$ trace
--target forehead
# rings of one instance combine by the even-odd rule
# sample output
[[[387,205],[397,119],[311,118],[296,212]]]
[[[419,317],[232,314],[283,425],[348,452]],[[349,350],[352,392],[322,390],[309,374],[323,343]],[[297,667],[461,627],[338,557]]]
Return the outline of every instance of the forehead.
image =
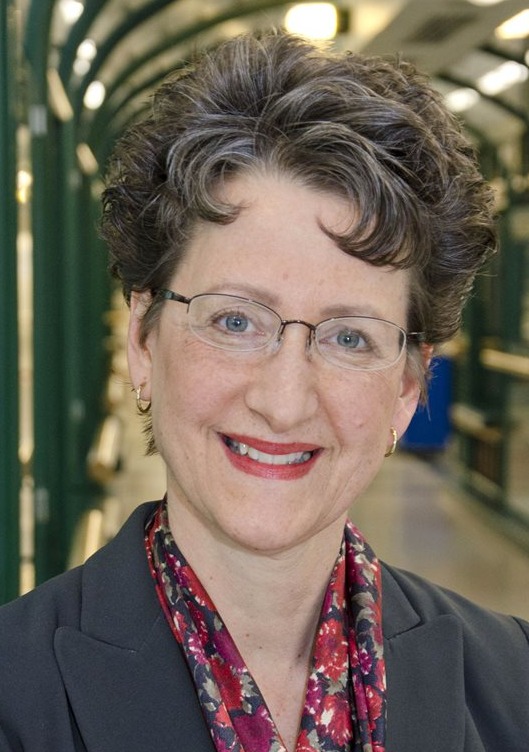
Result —
[[[241,207],[236,220],[224,225],[202,221],[198,223],[183,260],[172,280],[173,289],[188,296],[206,292],[227,292],[255,298],[269,305],[280,306],[282,315],[288,315],[285,309],[298,309],[295,315],[301,315],[300,310],[313,309],[316,313],[331,306],[353,312],[375,315],[404,323],[408,296],[408,272],[387,267],[376,267],[341,251],[327,231],[340,234],[355,227],[355,209],[352,203],[331,193],[317,191],[287,177],[267,174],[238,176],[229,181],[219,193],[219,198]]]

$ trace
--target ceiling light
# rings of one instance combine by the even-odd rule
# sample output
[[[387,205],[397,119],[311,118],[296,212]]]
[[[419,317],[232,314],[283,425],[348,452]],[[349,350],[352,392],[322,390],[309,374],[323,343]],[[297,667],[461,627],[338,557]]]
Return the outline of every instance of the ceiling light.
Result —
[[[445,101],[448,108],[455,113],[459,113],[468,110],[480,100],[480,94],[475,90],[468,87],[464,87],[462,88],[454,89],[445,96]]]
[[[529,76],[529,71],[527,67],[514,61],[508,61],[480,77],[477,82],[478,88],[484,93],[493,96],[505,90],[515,84],[525,81]]]
[[[99,167],[97,159],[87,143],[78,143],[76,150],[76,154],[81,170],[84,174],[89,176],[97,174]]]
[[[27,204],[29,200],[33,183],[33,176],[29,171],[22,169],[17,172],[17,179],[16,196],[19,203],[23,204]]]
[[[495,36],[500,39],[522,39],[529,35],[529,9],[525,9],[503,23],[495,29]]]
[[[90,61],[94,59],[97,53],[97,48],[95,42],[91,39],[85,39],[79,46],[77,49],[77,57],[81,59],[88,60]]]
[[[333,39],[336,35],[338,27],[338,13],[336,7],[331,3],[304,3],[292,6],[288,11],[285,17],[285,26],[288,32],[300,35],[306,38],[317,40],[326,40]]]
[[[490,6],[498,4],[504,1],[505,0],[467,0],[472,4],[478,6]]]
[[[95,80],[90,83],[86,90],[83,101],[84,104],[88,109],[95,110],[99,108],[105,99],[106,91],[104,84],[102,82]]]
[[[78,58],[74,61],[73,68],[74,71],[77,76],[82,77],[90,70],[90,61],[80,58]]]
[[[78,0],[62,0],[59,7],[65,22],[70,25],[74,24],[81,16],[84,10],[84,4]]]
[[[49,99],[50,106],[57,118],[63,122],[67,122],[73,118],[74,113],[66,91],[61,78],[56,68],[50,67],[47,72],[47,76]]]

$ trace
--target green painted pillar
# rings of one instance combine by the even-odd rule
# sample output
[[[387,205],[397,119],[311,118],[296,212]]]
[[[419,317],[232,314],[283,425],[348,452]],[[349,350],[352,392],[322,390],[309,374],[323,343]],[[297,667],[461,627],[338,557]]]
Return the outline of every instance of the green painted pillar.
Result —
[[[87,475],[87,457],[91,442],[98,426],[100,413],[91,400],[91,391],[102,385],[97,366],[97,350],[103,347],[102,341],[94,342],[91,336],[92,324],[92,301],[91,281],[94,259],[89,248],[91,240],[96,233],[95,224],[91,221],[90,204],[84,192],[84,180],[76,156],[76,134],[74,120],[58,124],[58,136],[61,152],[60,164],[61,176],[60,200],[62,207],[62,336],[64,345],[63,380],[63,432],[64,436],[62,514],[63,525],[62,534],[64,549],[68,550],[76,526],[83,512],[91,505],[95,490]]]
[[[60,159],[57,124],[49,113],[46,72],[48,63],[49,36],[54,0],[32,0],[28,12],[25,34],[25,53],[28,61],[29,105],[28,116],[31,133],[31,152],[34,179],[32,203],[33,254],[34,368],[34,449],[32,466],[34,483],[35,571],[37,584],[63,570],[66,557],[63,535],[64,488],[62,483],[64,458],[64,362],[67,358],[63,335],[64,309],[62,300],[64,263],[62,241],[62,225],[64,220],[60,198],[65,187],[61,184]]]
[[[64,345],[62,332],[63,308],[61,299],[63,264],[61,242],[61,214],[56,200],[61,189],[57,168],[57,146],[44,105],[35,105],[37,118],[33,121],[32,156],[34,175],[33,208],[34,334],[34,444],[33,467],[35,510],[35,554],[36,582],[40,583],[62,570],[64,559],[61,540],[63,491],[61,481],[64,456],[63,419],[64,411],[64,373],[63,369]]]
[[[14,79],[16,64],[13,42],[14,33],[13,18],[14,9],[12,0],[1,0],[0,7],[0,171],[3,189],[0,205],[0,439],[0,603],[15,598],[19,589],[19,507],[20,473],[18,454],[19,431],[18,406],[18,342],[16,237],[17,229],[15,137],[16,121],[13,106],[15,98]]]
[[[98,422],[95,392],[101,393],[104,381],[94,363],[99,363],[99,350],[103,343],[94,341],[91,324],[93,308],[91,289],[93,259],[89,247],[96,232],[92,220],[90,203],[86,201],[84,179],[77,164],[76,149],[78,138],[76,120],[60,120],[48,109],[46,73],[52,0],[33,0],[28,17],[26,36],[26,53],[30,66],[30,102],[29,119],[31,125],[34,184],[32,208],[34,263],[34,445],[33,468],[35,491],[35,553],[37,584],[63,570],[66,565],[73,532],[82,512],[92,501],[97,491],[87,476],[86,456]]]

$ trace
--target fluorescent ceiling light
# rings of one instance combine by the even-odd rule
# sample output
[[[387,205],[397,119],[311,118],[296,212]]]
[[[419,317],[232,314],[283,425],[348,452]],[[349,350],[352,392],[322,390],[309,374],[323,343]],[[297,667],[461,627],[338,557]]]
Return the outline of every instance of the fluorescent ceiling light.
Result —
[[[318,40],[327,40],[332,39],[336,36],[338,25],[338,15],[336,7],[331,3],[304,3],[292,6],[288,11],[285,17],[285,27],[290,33],[297,34],[309,39]]]
[[[448,108],[455,113],[459,113],[468,110],[480,100],[480,95],[476,90],[466,87],[462,87],[449,92],[445,97],[445,101]]]
[[[96,158],[89,146],[85,143],[80,143],[77,145],[76,152],[80,167],[83,173],[87,175],[94,175],[98,173],[99,166]]]
[[[49,101],[53,112],[62,122],[67,122],[73,118],[74,114],[70,101],[59,74],[56,68],[49,68],[47,72],[47,77],[49,97]]]
[[[500,39],[519,39],[524,38],[529,35],[529,9],[525,9],[503,23],[495,29],[495,36]]]
[[[76,58],[73,65],[73,70],[77,76],[82,77],[90,70],[90,61],[85,59]]]
[[[488,95],[493,96],[505,90],[515,84],[525,81],[529,76],[529,71],[527,67],[514,61],[508,61],[480,77],[477,82],[479,90]]]
[[[106,91],[104,84],[101,82],[96,80],[91,82],[86,91],[84,96],[83,103],[88,109],[95,110],[99,108],[105,99]]]
[[[504,1],[505,0],[468,0],[468,2],[474,5],[479,6],[490,6],[498,4]]]
[[[27,204],[29,200],[33,183],[33,176],[29,171],[22,169],[17,172],[17,181],[16,194],[18,202],[22,204]]]
[[[77,56],[78,58],[90,61],[94,59],[97,53],[97,48],[95,42],[91,39],[86,39],[82,42],[77,49]]]
[[[84,10],[84,4],[78,0],[62,0],[59,7],[65,22],[70,25],[75,23],[81,16]]]

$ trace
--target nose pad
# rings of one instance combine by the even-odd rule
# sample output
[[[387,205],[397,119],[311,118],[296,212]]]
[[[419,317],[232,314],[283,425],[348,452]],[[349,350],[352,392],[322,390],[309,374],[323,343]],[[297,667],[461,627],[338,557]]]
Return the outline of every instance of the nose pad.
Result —
[[[306,354],[308,359],[312,358],[315,342],[315,330],[311,325],[306,341],[305,348]]]
[[[285,329],[288,325],[295,324],[301,325],[307,327],[309,330],[305,345],[305,351],[308,358],[311,359],[314,344],[316,327],[314,325],[302,320],[285,320],[287,321],[282,321],[275,340],[273,341],[272,350],[274,353],[278,350],[282,343]]]

